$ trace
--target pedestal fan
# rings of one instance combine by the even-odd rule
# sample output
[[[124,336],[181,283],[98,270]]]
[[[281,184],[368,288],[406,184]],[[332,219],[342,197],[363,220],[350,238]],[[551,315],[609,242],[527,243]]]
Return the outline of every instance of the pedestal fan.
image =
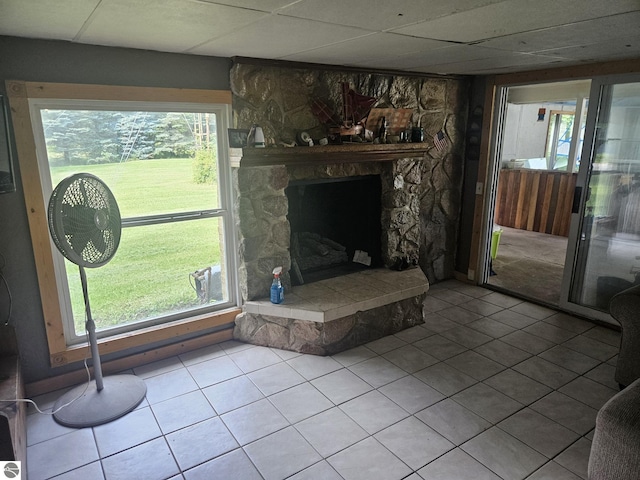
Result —
[[[110,422],[133,410],[142,400],[147,393],[144,381],[133,375],[114,375],[103,378],[95,327],[90,308],[85,268],[96,268],[104,265],[113,257],[119,245],[121,232],[121,217],[115,198],[110,190],[99,178],[87,173],[79,173],[62,180],[53,191],[48,205],[48,221],[50,233],[57,248],[67,259],[79,267],[86,314],[86,329],[88,334],[94,370],[94,380],[87,385],[80,385],[61,396],[54,405],[54,418],[60,424],[71,427],[88,427]]]

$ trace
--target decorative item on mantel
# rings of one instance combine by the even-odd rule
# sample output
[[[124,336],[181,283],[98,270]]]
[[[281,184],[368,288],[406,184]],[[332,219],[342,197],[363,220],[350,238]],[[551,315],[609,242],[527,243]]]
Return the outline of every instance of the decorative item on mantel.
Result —
[[[241,129],[228,129],[229,147],[232,148],[242,148],[247,146],[247,141],[249,133],[249,130]]]
[[[366,122],[366,129],[372,131],[378,131],[383,120],[385,125],[385,137],[377,136],[377,143],[398,143],[401,137],[401,133],[406,131],[411,119],[413,113],[412,109],[376,108],[372,108],[368,116]]]
[[[305,131],[303,131],[298,133],[296,140],[297,140],[298,145],[303,146],[308,146],[310,147],[314,145],[313,139],[312,139],[310,134]]]
[[[322,100],[318,99],[313,101],[311,106],[313,113],[328,127],[328,142],[334,144],[341,144],[343,137],[348,137],[353,141],[363,141],[365,131],[364,124],[371,108],[377,101],[376,97],[371,97],[360,94],[351,89],[348,82],[342,82],[341,86],[342,90],[342,115],[341,117],[331,110]]]
[[[247,145],[251,147],[260,148],[265,148],[265,139],[263,130],[258,124],[253,124],[249,132],[247,140]]]

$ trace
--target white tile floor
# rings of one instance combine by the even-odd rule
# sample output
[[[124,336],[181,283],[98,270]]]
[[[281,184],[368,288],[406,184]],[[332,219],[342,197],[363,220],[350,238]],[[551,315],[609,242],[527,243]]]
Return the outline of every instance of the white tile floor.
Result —
[[[427,315],[425,324],[330,357],[318,357],[232,342],[228,342],[137,368],[134,373],[146,380],[148,396],[135,411],[111,423],[93,428],[74,430],[57,425],[51,417],[32,413],[28,417],[28,472],[30,480],[206,479],[385,480],[491,479],[568,480],[585,478],[596,412],[618,390],[613,378],[619,341],[617,332],[485,289],[450,281],[432,287],[425,302]],[[35,399],[49,408],[60,392]]]

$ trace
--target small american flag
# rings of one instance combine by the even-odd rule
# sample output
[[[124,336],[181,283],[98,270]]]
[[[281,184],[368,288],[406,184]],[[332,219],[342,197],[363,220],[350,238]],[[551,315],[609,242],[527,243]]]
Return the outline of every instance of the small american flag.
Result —
[[[447,138],[445,134],[442,130],[442,129],[436,133],[433,138],[434,144],[434,145],[438,151],[441,151],[445,149],[447,145]]]

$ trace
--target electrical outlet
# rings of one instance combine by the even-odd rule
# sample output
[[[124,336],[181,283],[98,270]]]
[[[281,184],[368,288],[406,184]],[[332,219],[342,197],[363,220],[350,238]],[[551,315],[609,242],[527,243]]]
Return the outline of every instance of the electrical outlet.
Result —
[[[476,195],[482,195],[483,193],[483,183],[481,182],[477,182],[475,191]]]

